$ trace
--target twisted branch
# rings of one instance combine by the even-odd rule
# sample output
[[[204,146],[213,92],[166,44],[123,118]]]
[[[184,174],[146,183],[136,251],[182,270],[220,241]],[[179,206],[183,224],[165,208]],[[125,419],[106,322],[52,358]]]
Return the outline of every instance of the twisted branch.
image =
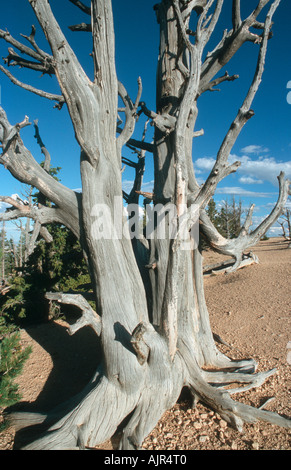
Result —
[[[99,337],[101,333],[101,320],[100,316],[96,313],[87,301],[82,295],[78,294],[56,293],[46,293],[45,297],[49,300],[69,305],[73,305],[77,307],[81,310],[82,314],[81,318],[74,324],[69,327],[68,331],[70,335],[72,335],[82,328],[86,326],[90,326],[95,332]]]
[[[251,206],[247,215],[243,226],[237,238],[233,239],[227,239],[219,233],[204,210],[200,211],[200,231],[213,250],[221,254],[232,256],[237,261],[228,270],[228,272],[232,272],[236,270],[240,267],[243,260],[243,252],[256,245],[261,238],[276,221],[283,211],[288,198],[291,182],[287,179],[282,171],[278,177],[279,185],[279,194],[277,202],[271,213],[262,221],[260,225],[251,232],[248,231],[252,223],[252,216],[254,208],[254,205]]]
[[[267,49],[267,45],[272,24],[272,18],[281,0],[275,0],[271,6],[266,18],[256,69],[253,79],[243,103],[229,129],[218,152],[215,164],[211,172],[195,200],[195,203],[204,208],[213,195],[219,182],[228,175],[240,166],[240,162],[236,162],[232,165],[228,165],[228,158],[233,147],[239,135],[247,121],[254,115],[254,111],[250,109],[262,79],[264,68]]]

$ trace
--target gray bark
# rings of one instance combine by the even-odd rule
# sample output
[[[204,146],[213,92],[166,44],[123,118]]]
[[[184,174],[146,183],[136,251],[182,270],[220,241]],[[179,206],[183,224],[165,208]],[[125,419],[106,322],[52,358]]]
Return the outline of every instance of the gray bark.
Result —
[[[80,241],[87,259],[93,287],[96,311],[82,297],[71,294],[48,293],[48,300],[73,304],[81,309],[81,320],[71,328],[71,334],[84,325],[90,325],[100,337],[103,353],[102,363],[88,386],[75,400],[75,406],[66,413],[59,419],[55,410],[49,416],[15,415],[19,427],[42,421],[50,429],[25,448],[30,449],[65,449],[93,447],[111,437],[123,419],[131,415],[124,428],[120,449],[138,449],[164,412],[176,402],[183,386],[187,386],[195,397],[216,410],[231,424],[241,431],[243,421],[264,420],[290,428],[290,421],[277,415],[232,402],[229,392],[220,388],[224,383],[241,382],[245,389],[259,386],[273,371],[254,375],[256,365],[253,360],[234,361],[220,352],[211,329],[204,293],[202,254],[199,246],[189,250],[182,250],[182,230],[184,221],[191,228],[193,214],[189,208],[192,201],[200,207],[200,230],[211,247],[236,259],[233,269],[239,268],[245,250],[250,248],[279,216],[286,201],[290,184],[281,173],[279,178],[280,190],[278,202],[271,215],[253,232],[249,233],[251,211],[237,240],[226,240],[217,232],[205,214],[204,209],[220,180],[238,168],[238,164],[229,165],[228,157],[240,131],[253,114],[251,106],[262,77],[267,46],[273,15],[280,1],[276,0],[271,5],[264,24],[258,24],[257,17],[267,2],[262,0],[247,19],[241,20],[240,1],[233,0],[232,28],[202,63],[203,53],[220,17],[223,1],[191,0],[163,0],[155,7],[160,30],[160,48],[157,72],[157,102],[155,111],[149,110],[144,102],[140,102],[142,87],[139,79],[136,101],[131,100],[116,76],[113,21],[111,3],[107,0],[91,0],[91,31],[93,42],[94,80],[88,78],[58,25],[47,0],[29,0],[51,49],[52,55],[45,55],[36,45],[33,33],[30,38],[38,57],[7,34],[0,31],[1,37],[37,61],[37,67],[14,56],[13,60],[20,65],[56,74],[62,93],[57,97],[45,96],[67,105],[81,153],[82,195],[78,195],[54,180],[36,162],[21,140],[20,129],[29,123],[27,118],[21,123],[11,126],[3,109],[0,114],[3,150],[0,161],[19,180],[34,186],[53,203],[52,207],[27,208],[20,204],[10,213],[4,214],[3,220],[24,216],[32,218],[42,225],[51,222],[60,222],[70,228]],[[157,229],[149,240],[131,240],[126,232],[120,239],[95,239],[94,230],[99,204],[105,204],[112,213],[118,196],[122,212],[121,153],[123,145],[135,146],[142,151],[153,151],[155,167],[155,182],[153,195],[147,195],[155,204],[172,202],[177,209],[177,239],[159,239]],[[220,83],[237,79],[226,74],[216,79],[216,75],[247,40],[259,44],[258,64],[248,93],[218,152],[216,164],[202,188],[197,183],[192,161],[192,140],[204,131],[195,130],[199,97]],[[136,118],[144,112],[156,129],[153,143],[132,139]],[[116,130],[119,94],[124,103],[125,124]],[[140,188],[144,161],[137,169],[134,190],[128,197],[142,194]],[[192,13],[199,14],[194,40],[189,26]],[[80,1],[70,0],[83,11],[89,14],[89,8]],[[263,30],[260,36],[249,31],[253,26]],[[211,373],[204,370],[206,366],[216,368],[217,372]]]

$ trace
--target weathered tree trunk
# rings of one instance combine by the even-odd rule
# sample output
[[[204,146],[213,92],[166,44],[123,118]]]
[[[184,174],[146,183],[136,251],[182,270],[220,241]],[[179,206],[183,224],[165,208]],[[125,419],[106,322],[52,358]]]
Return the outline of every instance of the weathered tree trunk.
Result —
[[[261,77],[272,16],[279,2],[274,1],[263,28],[260,49],[257,71],[248,94],[218,153],[216,165],[202,188],[196,183],[192,160],[192,138],[202,133],[194,130],[198,112],[197,101],[201,94],[222,81],[235,79],[226,75],[215,81],[214,77],[246,40],[254,40],[248,30],[256,21],[264,2],[243,23],[240,18],[239,2],[233,1],[233,30],[225,36],[215,51],[202,62],[202,53],[218,20],[223,2],[164,0],[155,7],[160,28],[160,49],[157,77],[157,109],[153,113],[140,100],[140,92],[135,103],[131,102],[123,86],[117,80],[114,57],[114,35],[111,2],[107,0],[91,0],[91,26],[86,28],[93,36],[94,82],[88,79],[61,31],[46,0],[29,0],[51,47],[52,57],[37,49],[39,65],[57,76],[62,96],[45,96],[67,104],[81,152],[82,196],[78,195],[64,187],[39,168],[18,135],[23,123],[11,127],[3,111],[1,115],[3,153],[0,160],[18,179],[33,184],[54,203],[54,207],[27,208],[15,207],[14,216],[32,217],[41,224],[53,221],[61,222],[72,230],[79,239],[88,263],[96,304],[96,313],[83,297],[71,294],[49,293],[48,299],[79,306],[82,314],[80,319],[71,329],[71,333],[89,324],[100,337],[103,353],[101,365],[89,385],[75,400],[75,408],[68,404],[68,413],[61,409],[62,419],[54,412],[49,416],[17,415],[19,426],[42,421],[49,429],[26,449],[57,449],[94,447],[112,436],[120,424],[127,418],[120,444],[120,449],[138,449],[164,412],[176,402],[183,387],[188,387],[196,400],[200,400],[220,412],[223,418],[240,430],[243,422],[261,419],[290,428],[290,421],[277,415],[236,403],[229,396],[239,390],[216,388],[213,384],[243,383],[245,389],[258,385],[274,372],[254,374],[256,365],[253,360],[233,361],[218,351],[214,340],[204,295],[201,247],[191,237],[191,228],[195,221],[194,203],[199,210],[200,230],[212,248],[235,257],[235,270],[241,262],[244,250],[256,242],[280,214],[287,198],[289,183],[280,175],[280,192],[278,202],[271,215],[253,232],[249,234],[251,210],[236,243],[220,236],[203,211],[220,180],[237,168],[238,164],[228,165],[227,158],[240,131],[252,114],[250,107]],[[151,120],[155,128],[154,143],[134,142],[138,148],[153,151],[155,165],[154,208],[167,209],[169,203],[175,209],[176,236],[159,237],[158,223],[148,240],[131,240],[126,228],[118,238],[112,231],[116,209],[122,214],[121,147],[131,140],[138,106]],[[116,132],[118,92],[124,101],[126,122],[117,139]],[[190,40],[189,22],[193,10],[199,15],[194,45]],[[102,211],[106,212],[104,231],[112,236],[99,237],[99,220]],[[165,217],[167,228],[173,223],[170,212]],[[84,10],[85,6],[79,2],[72,2]],[[215,372],[206,371],[206,366],[213,368]],[[213,16],[207,16],[214,5]]]

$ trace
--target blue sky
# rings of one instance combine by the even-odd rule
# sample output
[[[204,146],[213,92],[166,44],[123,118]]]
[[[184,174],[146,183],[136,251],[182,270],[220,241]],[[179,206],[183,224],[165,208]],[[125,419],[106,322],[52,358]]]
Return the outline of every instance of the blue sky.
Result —
[[[253,104],[255,115],[244,128],[233,149],[230,161],[241,160],[242,164],[236,174],[231,175],[219,184],[215,198],[217,204],[226,199],[231,200],[233,196],[246,207],[255,202],[254,224],[258,223],[274,205],[278,192],[277,176],[282,169],[291,180],[291,100],[286,98],[291,89],[291,50],[290,30],[291,6],[290,1],[282,0],[274,18],[273,37],[269,42],[267,60],[262,84]],[[153,7],[157,0],[113,0],[116,41],[116,63],[118,76],[134,100],[137,90],[137,78],[141,76],[143,83],[143,99],[149,108],[155,109],[155,73],[158,54],[158,27]],[[239,74],[239,81],[221,84],[219,92],[204,94],[198,101],[199,110],[197,129],[204,128],[204,136],[194,139],[193,158],[197,177],[202,183],[212,168],[217,151],[228,128],[242,102],[251,80],[259,47],[247,43],[226,68],[230,75]],[[65,105],[61,112],[53,108],[53,103],[43,98],[38,97],[12,84],[6,76],[0,74],[1,96],[1,105],[6,111],[11,123],[21,122],[26,114],[31,120],[38,119],[41,136],[52,156],[52,165],[62,167],[60,176],[62,183],[73,189],[80,188],[79,163],[79,149],[74,139],[74,133]],[[50,4],[71,45],[76,52],[83,67],[90,77],[93,70],[90,35],[83,33],[73,33],[66,27],[89,19],[67,0],[51,0]],[[41,47],[49,52],[46,42],[27,0],[13,0],[0,6],[0,28],[8,30],[15,38],[22,40],[20,33],[29,35],[32,23],[37,26],[36,40]],[[51,92],[59,92],[55,77],[40,77],[39,73],[28,70],[9,68],[22,81]],[[21,185],[1,166],[0,171],[0,195],[6,195],[23,192]],[[210,50],[218,42],[224,29],[231,28],[230,0],[226,0],[217,34],[213,35]],[[30,150],[38,162],[42,161],[42,156],[34,138],[34,130],[32,126],[22,130],[22,138]],[[152,189],[153,171],[152,155],[147,154],[144,190]],[[125,190],[130,187],[134,172],[127,168],[123,174]],[[257,0],[242,2],[244,10],[242,16],[247,15],[257,3]],[[7,57],[7,43],[0,41],[0,57]],[[137,127],[135,137],[141,138],[142,122]],[[134,158],[126,149],[123,156]]]

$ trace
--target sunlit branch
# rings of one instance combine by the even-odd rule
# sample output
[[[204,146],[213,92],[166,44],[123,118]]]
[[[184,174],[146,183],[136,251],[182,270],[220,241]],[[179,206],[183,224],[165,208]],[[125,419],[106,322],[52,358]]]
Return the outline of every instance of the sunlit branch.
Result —
[[[233,28],[235,32],[240,26],[241,24],[241,17],[240,4],[240,0],[233,0],[232,13],[232,18]]]
[[[8,43],[12,45],[17,48],[20,52],[29,56],[40,62],[45,61],[52,63],[53,57],[40,49],[37,45],[34,39],[35,33],[35,28],[36,27],[32,26],[32,32],[30,36],[21,35],[26,39],[33,45],[34,49],[31,48],[23,44],[17,40],[7,31],[0,30],[0,38],[5,40]]]
[[[234,257],[236,261],[229,271],[233,271],[238,268],[243,258],[243,253],[258,243],[260,239],[270,228],[276,221],[284,209],[290,189],[290,181],[284,177],[284,173],[282,171],[278,177],[279,185],[279,194],[278,199],[272,211],[254,230],[250,231],[254,206],[253,204],[249,210],[244,223],[237,238],[232,239],[228,239],[222,236],[216,228],[205,211],[204,209],[200,213],[200,230],[202,235],[213,250],[222,254]]]
[[[142,92],[142,82],[140,76],[138,79],[138,91],[135,103],[133,103],[126,90],[124,86],[120,81],[118,84],[118,92],[125,106],[123,110],[125,114],[126,121],[123,129],[122,130],[120,135],[117,140],[117,149],[119,154],[120,154],[122,146],[128,142],[134,132],[137,112]]]
[[[1,65],[0,66],[0,70],[10,79],[12,83],[22,88],[39,96],[53,101],[57,101],[59,103],[54,107],[56,107],[60,108],[65,102],[64,97],[61,95],[53,94],[36,88],[28,84],[26,84],[17,79],[17,78]]]
[[[218,152],[216,162],[211,172],[203,186],[195,202],[204,208],[216,190],[217,185],[220,181],[239,167],[240,162],[236,162],[232,165],[228,165],[228,158],[233,147],[241,131],[248,120],[254,115],[254,111],[250,109],[260,84],[264,69],[267,46],[270,31],[272,24],[272,17],[281,0],[275,0],[270,9],[267,15],[258,58],[256,70],[253,79],[246,96],[245,99],[229,129]]]

